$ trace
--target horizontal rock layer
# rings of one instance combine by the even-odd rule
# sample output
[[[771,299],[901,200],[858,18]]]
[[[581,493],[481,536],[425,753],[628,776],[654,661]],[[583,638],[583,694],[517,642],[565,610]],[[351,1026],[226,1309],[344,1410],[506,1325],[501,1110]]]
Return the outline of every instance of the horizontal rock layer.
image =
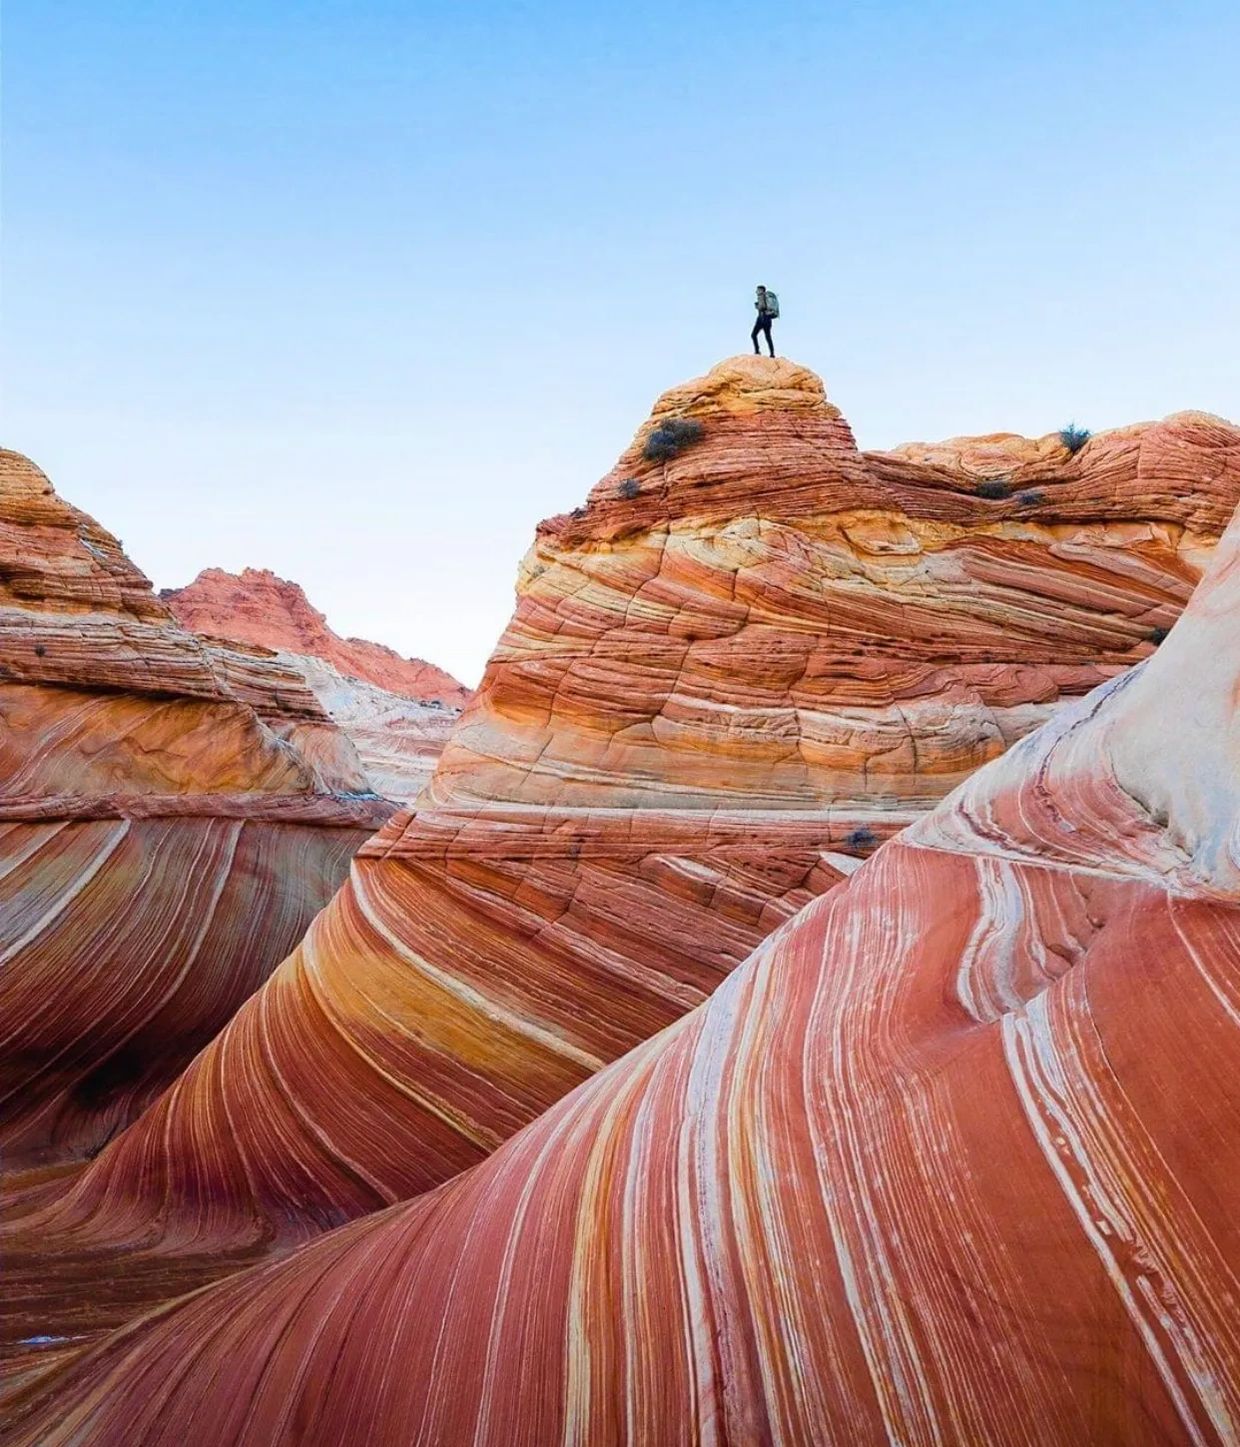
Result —
[[[1240,494],[1240,431],[1196,413],[1098,438],[1077,454],[1038,445],[1036,496],[980,497],[968,469],[861,452],[815,376],[789,363],[739,358],[667,397],[580,513],[545,523],[523,568],[517,610],[416,811],[399,815],[358,854],[350,880],[289,959],[158,1104],[55,1200],[32,1201],[23,1229],[93,1246],[245,1252],[402,1200],[471,1165],[591,1073],[701,1003],[769,932],[857,867],[861,858],[1069,700],[1149,656],[1182,607]]]
[[[1157,654],[1064,709],[770,938],[703,1005],[590,1080],[472,1169],[423,1197],[333,1232],[289,1256],[172,1304],[30,1379],[9,1398],[10,1443],[183,1443],[207,1420],[219,1443],[361,1442],[1055,1442],[1193,1443],[1234,1441],[1240,1416],[1240,1112],[1237,974],[1240,967],[1240,656],[1240,521],[1189,611]],[[355,928],[336,906],[313,929],[306,968],[321,999],[342,999],[330,978],[331,933]],[[274,1034],[293,978],[284,969],[257,998]],[[357,1020],[379,1021],[378,1001],[358,999]],[[346,895],[379,932],[383,911]],[[376,978],[362,958],[353,988]]]

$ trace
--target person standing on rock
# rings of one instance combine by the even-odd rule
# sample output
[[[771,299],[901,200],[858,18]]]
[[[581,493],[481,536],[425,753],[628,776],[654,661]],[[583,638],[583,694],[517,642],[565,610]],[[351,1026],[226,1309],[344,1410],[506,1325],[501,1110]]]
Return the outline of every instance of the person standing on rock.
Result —
[[[778,296],[763,285],[759,285],[756,290],[755,307],[758,315],[751,336],[755,354],[760,354],[759,333],[765,336],[770,356],[775,356],[772,338],[772,323],[779,315]]]

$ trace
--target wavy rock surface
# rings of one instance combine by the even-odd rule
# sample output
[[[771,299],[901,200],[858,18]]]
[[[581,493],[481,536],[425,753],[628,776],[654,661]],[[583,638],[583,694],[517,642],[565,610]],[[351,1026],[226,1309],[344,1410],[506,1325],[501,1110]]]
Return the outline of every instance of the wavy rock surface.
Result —
[[[544,524],[523,569],[517,610],[415,813],[398,815],[355,859],[350,880],[289,959],[156,1106],[98,1159],[73,1189],[31,1215],[27,1230],[73,1243],[226,1253],[299,1237],[424,1191],[482,1157],[591,1073],[701,1003],[769,932],[855,868],[861,858],[1061,705],[1145,657],[1180,611],[1240,494],[1240,431],[1193,415],[1097,439],[1074,457],[1034,447],[1038,486],[980,498],[971,473],[890,454],[864,456],[816,377],[791,363],[739,358],[667,396],[583,510]],[[696,439],[665,458],[668,418]]]
[[[1063,710],[771,938],[699,1008],[580,1088],[476,1167],[422,1198],[334,1232],[288,1257],[173,1304],[31,1383],[13,1402],[9,1443],[181,1444],[206,1420],[220,1444],[497,1442],[1224,1443],[1240,1433],[1240,992],[1240,522],[1234,524],[1192,606],[1158,654]]]
[[[139,1113],[222,1026],[295,943],[344,876],[352,851],[392,812],[370,790],[355,751],[297,672],[273,657],[208,647],[178,626],[112,536],[57,496],[45,476],[18,453],[0,452],[0,1142],[7,1171],[93,1152]]]
[[[328,625],[324,615],[312,607],[301,587],[266,570],[247,568],[238,575],[216,568],[203,570],[186,588],[161,591],[160,598],[184,627],[199,634],[255,645],[279,652],[311,656],[329,664],[345,676],[366,682],[386,692],[424,703],[435,701],[445,708],[460,710],[470,699],[470,691],[449,674],[424,660],[404,657],[384,645],[353,638],[341,638]]]

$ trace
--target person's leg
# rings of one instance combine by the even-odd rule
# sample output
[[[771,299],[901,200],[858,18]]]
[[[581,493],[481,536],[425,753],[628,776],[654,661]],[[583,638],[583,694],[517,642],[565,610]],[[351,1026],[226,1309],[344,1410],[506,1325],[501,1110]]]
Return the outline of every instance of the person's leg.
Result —
[[[764,321],[763,329],[770,356],[773,358],[775,355],[772,337],[772,319],[768,316]]]
[[[760,354],[760,348],[758,339],[760,330],[762,327],[762,318],[759,316],[755,322],[751,335],[751,339],[755,354]]]

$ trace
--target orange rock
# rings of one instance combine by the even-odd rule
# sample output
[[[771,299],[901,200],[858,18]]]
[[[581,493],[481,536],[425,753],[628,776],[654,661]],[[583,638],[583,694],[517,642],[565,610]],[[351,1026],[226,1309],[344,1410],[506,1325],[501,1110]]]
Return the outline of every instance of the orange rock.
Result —
[[[0,1143],[7,1169],[90,1153],[142,1111],[268,975],[344,877],[351,852],[392,811],[370,791],[356,752],[296,671],[272,656],[211,647],[179,627],[112,536],[57,496],[45,476],[24,457],[0,451]]]
[[[288,653],[311,656],[329,664],[345,675],[418,702],[436,701],[446,708],[459,710],[468,702],[471,692],[448,673],[420,659],[405,658],[383,645],[353,638],[342,639],[328,626],[324,615],[312,607],[300,586],[268,571],[247,568],[239,575],[215,568],[204,570],[185,588],[163,591],[160,596],[184,627],[202,635],[246,643]]]
[[[740,358],[667,395],[584,509],[544,524],[522,571],[518,608],[416,811],[401,814],[358,854],[350,880],[286,962],[153,1109],[54,1202],[42,1198],[22,1229],[94,1243],[244,1252],[406,1199],[476,1162],[588,1075],[700,1004],[770,931],[850,872],[861,859],[1068,701],[1145,659],[1181,609],[1240,494],[1240,430],[1197,414],[1096,440],[1080,453],[1037,462],[1037,487],[979,497],[975,475],[890,454],[863,455],[814,375],[790,363]]]
[[[470,691],[446,673],[421,660],[404,658],[382,645],[339,637],[310,605],[301,587],[264,570],[245,569],[240,576],[209,568],[184,589],[163,591],[160,596],[181,624],[210,640],[223,640],[225,648],[262,650],[296,673],[355,748],[370,788],[396,802],[411,802],[428,781]]]
[[[177,1302],[65,1360],[11,1395],[9,1444],[181,1444],[209,1431],[218,1444],[505,1442],[1194,1443],[1234,1441],[1240,1416],[1240,1032],[1240,734],[1234,725],[1240,686],[1240,519],[1162,650],[1068,706],[776,933],[701,1006],[576,1090],[479,1165],[423,1197],[333,1232],[295,1253]],[[343,1002],[329,974],[334,943],[350,936],[336,909],[318,922],[307,970],[320,1000]],[[370,960],[357,959],[353,1019],[382,1034]],[[286,1023],[293,978],[284,970],[258,999],[272,1035]],[[360,1162],[373,1122],[363,1114],[335,1160]],[[1019,571],[1000,597],[1015,611],[1030,585]],[[998,608],[984,588],[970,607]]]

